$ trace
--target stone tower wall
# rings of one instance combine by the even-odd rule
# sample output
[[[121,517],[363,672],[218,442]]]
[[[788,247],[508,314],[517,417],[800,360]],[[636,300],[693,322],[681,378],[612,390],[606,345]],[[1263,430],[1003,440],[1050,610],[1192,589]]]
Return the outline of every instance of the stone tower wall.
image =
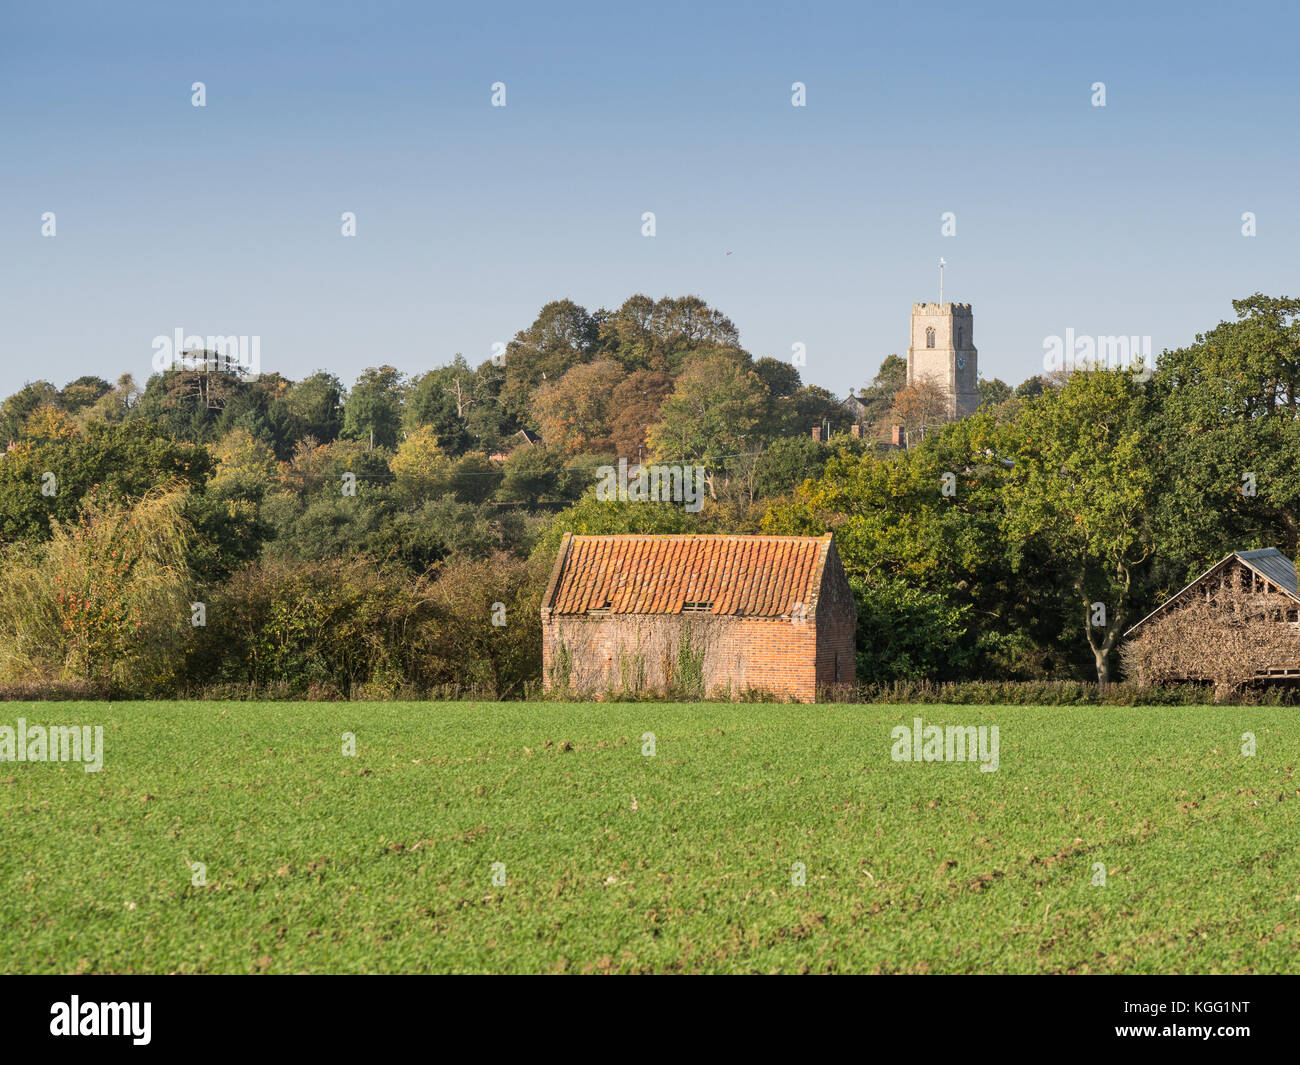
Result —
[[[914,303],[912,308],[910,345],[908,351],[908,384],[912,387],[928,379],[948,397],[950,416],[960,417],[974,412],[979,403],[977,350],[973,341],[973,316],[970,304],[940,303]],[[927,347],[927,332],[934,329],[935,343],[933,348]]]

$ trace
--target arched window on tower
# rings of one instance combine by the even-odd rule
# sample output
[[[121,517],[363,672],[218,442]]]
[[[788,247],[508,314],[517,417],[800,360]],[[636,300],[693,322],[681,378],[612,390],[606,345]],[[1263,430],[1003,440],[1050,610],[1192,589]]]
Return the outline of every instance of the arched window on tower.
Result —
[[[956,332],[957,338],[957,346],[960,350],[964,345],[964,339],[962,330],[959,326]]]
[[[926,348],[935,348],[935,343],[936,335],[934,327],[927,327],[926,332]]]

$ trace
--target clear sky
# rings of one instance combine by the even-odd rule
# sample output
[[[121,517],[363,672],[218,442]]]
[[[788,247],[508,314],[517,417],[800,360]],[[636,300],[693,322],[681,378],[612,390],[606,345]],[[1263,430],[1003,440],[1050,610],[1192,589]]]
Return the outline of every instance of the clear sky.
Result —
[[[1044,338],[1065,333],[1151,335],[1155,349],[1183,344],[1231,313],[1230,299],[1256,292],[1297,296],[1295,250],[1299,236],[1297,4],[987,3],[467,3],[9,3],[0,8],[0,396],[37,377],[62,385],[81,374],[149,376],[154,336],[174,333],[260,335],[263,368],[296,378],[325,367],[350,384],[363,367],[389,362],[413,374],[463,354],[476,365],[557,297],[611,309],[631,294],[698,295],[730,316],[755,358],[807,345],[805,379],[842,393],[869,380],[885,354],[905,351],[910,303],[937,298],[937,259],[948,259],[944,298],[973,304],[981,372],[1016,382],[1042,369]],[[340,236],[342,212],[356,212],[358,236]],[[641,236],[642,212],[656,212],[657,236]],[[491,107],[491,85],[506,83],[506,107]],[[805,82],[807,107],[791,106],[793,82]],[[57,236],[41,236],[42,213],[55,212]],[[191,106],[193,82],[206,83],[206,107]],[[957,236],[941,236],[941,216],[956,213]],[[1256,214],[1257,237],[1243,237],[1241,215]],[[1096,81],[1105,82],[1106,107],[1091,105]]]

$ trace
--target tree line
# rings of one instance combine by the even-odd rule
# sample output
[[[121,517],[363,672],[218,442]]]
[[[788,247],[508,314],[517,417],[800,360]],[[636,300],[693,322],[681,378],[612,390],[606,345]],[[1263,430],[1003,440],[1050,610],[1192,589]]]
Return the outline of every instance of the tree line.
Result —
[[[472,368],[463,358],[408,378],[389,365],[366,369],[349,389],[324,370],[297,381],[193,360],[147,379],[82,377],[62,388],[37,380],[0,403],[0,685],[37,692],[65,684],[91,693],[157,695],[199,693],[385,697],[458,692],[523,697],[541,673],[537,604],[563,532],[834,532],[859,605],[859,677],[872,680],[1117,679],[1124,630],[1227,551],[1275,545],[1293,557],[1300,528],[1295,378],[1300,369],[1299,301],[1256,294],[1186,348],[1161,353],[1152,373],[1099,369],[1036,375],[1016,387],[984,380],[977,414],[948,423],[925,385],[907,388],[904,361],[891,355],[857,394],[854,413],[787,362],[750,356],[731,321],[696,298],[631,298],[616,311],[589,312],[568,300],[552,302],[494,358]],[[597,469],[619,459],[703,464],[710,495],[699,514],[670,503],[597,501],[592,490]],[[905,425],[912,447],[889,446],[890,426]]]

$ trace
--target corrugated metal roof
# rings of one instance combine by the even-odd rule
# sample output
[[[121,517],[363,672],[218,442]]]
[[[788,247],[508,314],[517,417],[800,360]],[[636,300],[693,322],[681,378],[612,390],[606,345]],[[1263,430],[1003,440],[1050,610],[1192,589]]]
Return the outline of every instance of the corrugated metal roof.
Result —
[[[1271,582],[1278,585],[1294,595],[1300,594],[1294,563],[1274,547],[1250,551],[1236,552],[1236,556]]]
[[[543,607],[553,614],[574,615],[594,610],[620,614],[680,614],[688,607],[715,615],[781,617],[808,611],[816,596],[830,537],[714,535],[567,535]]]

